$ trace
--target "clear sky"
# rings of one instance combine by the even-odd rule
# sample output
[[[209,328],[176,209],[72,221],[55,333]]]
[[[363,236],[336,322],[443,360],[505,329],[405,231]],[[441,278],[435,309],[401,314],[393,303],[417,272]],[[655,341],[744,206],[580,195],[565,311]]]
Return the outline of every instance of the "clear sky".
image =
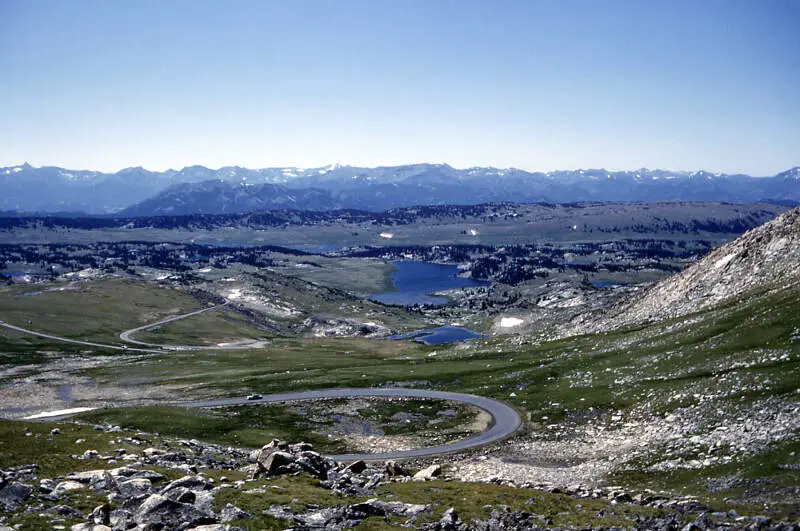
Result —
[[[114,170],[139,165],[156,170],[198,164],[214,167],[320,166],[335,162],[366,166],[443,161],[457,167],[482,165],[540,170],[587,168],[632,169],[641,167],[772,174],[800,163],[800,0],[519,0],[322,0],[185,0],[0,0],[0,164],[58,165],[78,169]]]

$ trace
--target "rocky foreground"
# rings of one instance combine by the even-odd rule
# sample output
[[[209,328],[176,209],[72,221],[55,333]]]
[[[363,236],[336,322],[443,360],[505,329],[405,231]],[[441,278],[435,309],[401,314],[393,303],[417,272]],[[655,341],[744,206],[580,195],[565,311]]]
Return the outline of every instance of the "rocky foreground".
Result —
[[[648,491],[627,492],[618,487],[590,488],[578,485],[564,489],[545,485],[515,484],[515,488],[526,493],[531,511],[515,510],[501,504],[483,506],[487,518],[462,521],[456,508],[429,503],[409,503],[386,495],[388,485],[405,482],[435,482],[442,485],[457,484],[438,463],[413,472],[397,462],[367,463],[360,461],[344,464],[325,457],[305,443],[289,444],[275,440],[254,452],[185,439],[157,445],[140,434],[130,436],[116,427],[96,427],[117,437],[113,442],[136,450],[119,449],[105,454],[90,449],[69,457],[76,470],[57,477],[43,477],[36,463],[0,469],[0,530],[48,528],[81,531],[136,530],[226,530],[263,528],[265,520],[270,528],[313,529],[342,529],[356,526],[368,520],[384,525],[424,530],[450,530],[553,529],[563,513],[537,514],[535,509],[545,496],[557,496],[561,502],[583,511],[588,523],[562,526],[602,529],[612,516],[619,527],[643,529],[686,530],[720,528],[800,530],[797,522],[775,521],[764,515],[739,515],[736,511],[718,512],[692,498],[675,499]],[[253,501],[273,490],[287,490],[285,486],[269,483],[282,478],[304,478],[337,500],[333,505],[294,498],[287,504],[264,504],[258,515],[221,500],[233,492]],[[26,516],[37,517],[36,524],[23,524]],[[68,437],[54,427],[50,437]]]

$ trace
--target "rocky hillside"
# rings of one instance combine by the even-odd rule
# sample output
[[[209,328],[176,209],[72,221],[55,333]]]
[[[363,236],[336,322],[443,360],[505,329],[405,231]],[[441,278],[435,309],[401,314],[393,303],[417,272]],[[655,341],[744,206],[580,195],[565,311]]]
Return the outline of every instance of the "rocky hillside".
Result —
[[[176,530],[215,531],[242,531],[246,529],[343,530],[362,525],[370,529],[415,529],[429,531],[528,529],[626,528],[667,530],[725,528],[796,530],[788,520],[774,521],[771,517],[757,514],[742,516],[736,511],[712,513],[710,507],[692,498],[672,498],[651,492],[629,492],[618,487],[589,489],[578,486],[563,490],[541,485],[475,484],[454,482],[438,463],[414,472],[393,461],[338,463],[315,452],[309,443],[287,444],[276,440],[253,452],[189,440],[154,441],[148,434],[131,434],[115,426],[96,426],[91,442],[117,445],[114,451],[85,450],[82,454],[0,468],[0,529],[69,529],[73,531]],[[49,426],[3,428],[0,435],[7,444],[28,437],[53,447],[60,438],[66,447],[75,431],[93,428],[66,425],[49,430]],[[72,444],[76,448],[87,445],[83,437]]]
[[[612,317],[603,320],[604,329],[650,321],[657,321],[703,310],[732,299],[758,291],[771,291],[798,284],[800,280],[800,207],[781,214],[776,219],[747,232],[737,239],[716,249],[680,274],[657,283],[623,307]]]

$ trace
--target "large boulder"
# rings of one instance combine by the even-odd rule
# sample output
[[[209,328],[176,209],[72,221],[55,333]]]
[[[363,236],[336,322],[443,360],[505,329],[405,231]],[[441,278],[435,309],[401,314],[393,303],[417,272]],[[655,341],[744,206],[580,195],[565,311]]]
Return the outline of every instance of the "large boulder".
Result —
[[[358,504],[351,505],[351,510],[364,513],[368,515],[373,515],[382,516],[387,515],[405,517],[411,517],[423,513],[430,512],[430,505],[412,504],[396,501],[387,502],[374,498]]]
[[[82,489],[86,488],[86,485],[80,482],[71,480],[66,480],[58,483],[55,487],[52,492],[53,496],[60,497],[67,492],[74,490]]]
[[[69,505],[59,504],[49,509],[48,511],[53,512],[64,518],[68,518],[77,520],[81,520],[87,517],[79,510]]]
[[[130,498],[147,495],[151,493],[153,489],[152,484],[149,479],[133,479],[117,482],[117,488],[122,498]]]
[[[161,494],[165,495],[172,490],[182,488],[195,491],[211,490],[214,486],[212,482],[205,478],[200,476],[188,475],[180,478],[169,483],[161,490]]]
[[[88,484],[96,484],[105,480],[105,475],[111,473],[111,471],[103,469],[98,469],[96,470],[91,470],[80,472],[74,472],[67,474],[66,479]]]
[[[165,479],[164,475],[154,471],[146,469],[137,469],[125,467],[121,467],[116,469],[111,470],[110,473],[113,477],[121,477],[129,479],[147,479],[151,481],[159,481]]]
[[[321,479],[326,479],[328,472],[332,466],[331,462],[320,454],[311,450],[304,450],[296,454],[295,464],[299,466],[304,470],[310,474]]]
[[[264,513],[274,517],[295,521],[296,529],[318,529],[332,530],[349,529],[372,517],[386,518],[390,516],[411,517],[403,526],[411,527],[416,517],[423,512],[430,512],[430,507],[426,505],[406,504],[402,502],[386,502],[376,499],[372,499],[351,505],[340,505],[333,507],[317,508],[303,514],[291,514],[288,507],[278,506],[272,507]]]
[[[424,481],[431,480],[440,475],[442,469],[440,465],[434,464],[414,474],[413,479],[415,481]]]
[[[459,518],[455,509],[451,507],[444,512],[442,517],[436,525],[435,530],[438,531],[459,531],[467,529],[467,527]]]
[[[294,521],[298,524],[301,529],[337,530],[354,527],[361,523],[366,516],[362,513],[359,513],[353,518],[348,506],[336,506],[338,507],[323,508],[310,511],[304,514],[294,516]]]
[[[220,512],[220,521],[223,523],[227,523],[239,519],[245,519],[254,518],[251,514],[231,504],[227,504]]]
[[[362,473],[367,467],[366,463],[362,460],[358,460],[346,466],[343,470],[344,471],[356,474]]]
[[[271,476],[289,473],[306,472],[316,477],[325,480],[328,476],[328,472],[336,465],[333,461],[314,451],[312,445],[305,443],[299,443],[290,445],[277,440],[273,440],[259,451],[253,475],[254,477],[265,476]]]
[[[273,439],[259,450],[257,455],[254,461],[259,462],[265,460],[271,454],[277,451],[288,451],[290,446],[286,443],[277,439]]]
[[[110,524],[110,519],[111,507],[107,502],[101,505],[94,508],[90,516],[92,520],[95,524],[106,525]]]
[[[402,476],[406,476],[410,475],[406,469],[396,462],[391,460],[385,462],[385,471],[388,476],[393,477]]]
[[[294,462],[294,456],[289,453],[281,451],[275,451],[266,455],[262,452],[257,463],[259,473],[267,476],[271,476],[294,471],[291,466]]]
[[[183,528],[206,524],[212,524],[217,523],[217,519],[211,515],[196,508],[191,504],[179,502],[158,494],[152,494],[139,506],[133,514],[133,518],[136,524],[152,528],[163,528],[170,529]]]
[[[25,484],[14,481],[2,481],[0,484],[0,506],[4,507],[8,510],[12,510],[16,509],[31,495],[33,488]]]

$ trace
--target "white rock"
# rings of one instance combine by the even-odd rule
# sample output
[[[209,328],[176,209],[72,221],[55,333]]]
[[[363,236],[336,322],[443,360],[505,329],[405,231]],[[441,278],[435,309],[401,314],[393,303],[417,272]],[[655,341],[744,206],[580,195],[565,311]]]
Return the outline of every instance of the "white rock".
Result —
[[[430,480],[440,475],[441,471],[441,466],[437,464],[434,464],[414,474],[413,479],[415,481],[425,481]]]
[[[71,531],[112,531],[112,528],[105,525],[100,524],[86,523],[78,523],[70,527]]]
[[[54,496],[59,496],[69,491],[81,489],[86,488],[86,486],[78,481],[67,480],[61,482],[57,484],[53,491]]]

